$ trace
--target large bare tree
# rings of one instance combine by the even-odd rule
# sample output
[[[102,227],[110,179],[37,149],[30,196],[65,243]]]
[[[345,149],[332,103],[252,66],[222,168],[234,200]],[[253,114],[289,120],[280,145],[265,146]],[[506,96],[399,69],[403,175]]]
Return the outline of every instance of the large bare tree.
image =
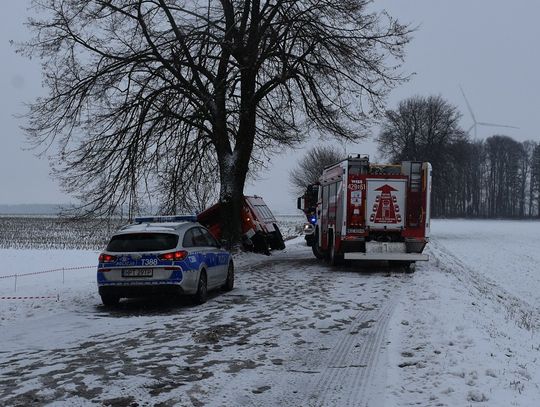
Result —
[[[326,135],[351,140],[364,136],[366,122],[380,111],[386,92],[404,78],[398,70],[411,31],[383,12],[376,12],[368,0],[33,0],[35,18],[28,20],[34,38],[20,47],[21,53],[42,59],[46,96],[36,100],[30,107],[27,131],[31,140],[41,147],[54,145],[57,153],[54,167],[66,190],[80,197],[83,214],[109,215],[129,203],[130,212],[135,212],[146,198],[158,199],[163,212],[176,210],[184,196],[202,184],[212,182],[218,187],[224,214],[226,236],[236,242],[240,234],[240,206],[246,175],[273,152],[297,144],[308,134]]]

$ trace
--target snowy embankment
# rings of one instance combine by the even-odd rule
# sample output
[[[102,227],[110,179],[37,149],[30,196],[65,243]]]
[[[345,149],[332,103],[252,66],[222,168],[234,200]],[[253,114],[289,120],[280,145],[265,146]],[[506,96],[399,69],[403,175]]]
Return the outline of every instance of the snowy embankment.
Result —
[[[540,397],[540,337],[539,333],[540,263],[540,222],[437,220],[433,222],[432,241],[429,248],[430,262],[419,267],[411,285],[404,291],[394,316],[390,337],[393,344],[390,352],[388,406],[415,404],[431,406],[466,406],[475,404],[490,406],[536,406]]]

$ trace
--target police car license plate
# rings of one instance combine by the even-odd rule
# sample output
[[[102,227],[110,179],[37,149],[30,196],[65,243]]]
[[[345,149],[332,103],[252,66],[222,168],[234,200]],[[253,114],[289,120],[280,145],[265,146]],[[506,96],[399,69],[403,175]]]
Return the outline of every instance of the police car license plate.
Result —
[[[122,272],[122,277],[152,277],[153,275],[153,269],[123,269]]]

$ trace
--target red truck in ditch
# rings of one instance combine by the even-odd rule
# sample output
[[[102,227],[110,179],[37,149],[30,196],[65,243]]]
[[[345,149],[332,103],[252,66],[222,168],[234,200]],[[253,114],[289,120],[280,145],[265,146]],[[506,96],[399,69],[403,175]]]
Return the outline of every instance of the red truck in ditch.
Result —
[[[316,215],[316,223],[313,229],[312,248],[316,258],[326,258],[333,266],[344,260],[383,260],[399,263],[412,272],[414,262],[428,260],[428,256],[422,252],[429,239],[430,222],[431,166],[428,162],[405,161],[395,165],[381,165],[369,163],[369,156],[358,155],[344,160],[326,168],[320,178]]]
[[[281,250],[285,248],[284,240],[276,220],[274,216],[262,198],[258,196],[244,196],[241,215],[242,219],[243,244],[246,249],[254,251],[268,254],[270,250]],[[222,237],[221,222],[221,205],[217,203],[197,215],[197,221],[206,227],[219,242]]]

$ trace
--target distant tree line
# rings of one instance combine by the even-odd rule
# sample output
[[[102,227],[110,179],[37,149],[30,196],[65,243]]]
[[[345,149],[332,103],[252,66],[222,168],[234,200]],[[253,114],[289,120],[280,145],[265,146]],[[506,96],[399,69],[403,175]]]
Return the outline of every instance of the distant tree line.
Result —
[[[396,110],[388,110],[385,114],[383,125],[377,140],[380,152],[387,158],[393,161],[411,160],[430,161],[433,166],[432,213],[435,217],[456,217],[515,218],[540,217],[540,143],[533,141],[519,142],[505,135],[494,135],[484,140],[473,140],[459,127],[460,112],[440,96],[416,96],[400,102]]]

